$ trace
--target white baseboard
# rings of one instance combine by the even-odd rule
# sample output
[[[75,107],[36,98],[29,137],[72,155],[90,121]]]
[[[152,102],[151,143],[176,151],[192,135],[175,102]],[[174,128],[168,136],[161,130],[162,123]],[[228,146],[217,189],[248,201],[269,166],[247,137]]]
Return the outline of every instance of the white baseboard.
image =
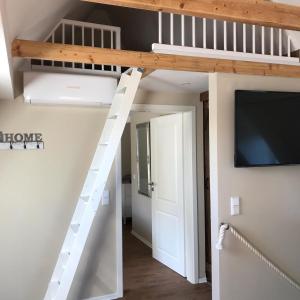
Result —
[[[132,229],[131,234],[141,241],[142,242],[147,246],[151,248],[152,250],[152,244],[140,235],[134,231]]]
[[[114,294],[109,294],[97,297],[87,298],[83,300],[113,300],[121,298],[119,297],[121,296],[116,293],[112,293]]]
[[[201,279],[200,277],[198,283],[200,284],[207,283],[207,277],[202,277]]]

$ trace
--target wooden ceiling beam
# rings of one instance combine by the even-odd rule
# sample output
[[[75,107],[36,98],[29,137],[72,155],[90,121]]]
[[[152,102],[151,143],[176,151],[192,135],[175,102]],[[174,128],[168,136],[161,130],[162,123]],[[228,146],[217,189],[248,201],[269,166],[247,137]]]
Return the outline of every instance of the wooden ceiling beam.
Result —
[[[83,0],[81,1],[103,4],[140,9],[154,11],[159,11],[171,13],[225,20],[259,25],[273,27],[278,27],[283,29],[300,30],[300,7],[286,4],[274,3],[270,1],[260,0]]]
[[[92,64],[116,65],[126,67],[138,67],[151,70],[162,69],[166,70],[187,71],[212,73],[217,72],[256,75],[272,76],[293,77],[300,78],[300,66],[284,65],[265,63],[230,60],[176,55],[120,50],[97,48],[83,46],[56,44],[41,42],[18,40],[14,40],[12,44],[12,56],[15,57],[71,62]]]

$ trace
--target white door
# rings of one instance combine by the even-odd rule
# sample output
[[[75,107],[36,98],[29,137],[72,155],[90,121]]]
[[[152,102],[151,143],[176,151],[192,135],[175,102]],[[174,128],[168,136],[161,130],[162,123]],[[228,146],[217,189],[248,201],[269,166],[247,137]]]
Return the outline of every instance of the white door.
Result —
[[[153,186],[152,199],[152,239],[153,257],[170,268],[185,277],[185,257],[184,214],[183,189],[183,115],[180,113],[151,119],[151,169]]]

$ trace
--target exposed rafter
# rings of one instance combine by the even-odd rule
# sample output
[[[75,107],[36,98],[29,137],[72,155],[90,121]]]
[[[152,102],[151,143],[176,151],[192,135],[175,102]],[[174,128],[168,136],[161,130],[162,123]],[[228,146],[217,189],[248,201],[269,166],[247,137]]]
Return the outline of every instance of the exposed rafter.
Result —
[[[14,40],[12,47],[12,53],[13,57],[18,57],[67,62],[90,63],[98,64],[117,65],[127,67],[139,67],[147,69],[159,69],[183,71],[205,72],[209,73],[218,72],[243,74],[272,76],[293,77],[300,78],[300,66],[284,65],[265,63],[230,60],[187,56],[163,54],[133,51],[119,50],[81,46],[57,44],[20,40]]]
[[[295,30],[300,30],[300,7],[291,5],[274,3],[270,1],[260,0],[82,0],[82,1],[126,7],[147,10],[168,12],[193,16],[219,19],[260,25]]]

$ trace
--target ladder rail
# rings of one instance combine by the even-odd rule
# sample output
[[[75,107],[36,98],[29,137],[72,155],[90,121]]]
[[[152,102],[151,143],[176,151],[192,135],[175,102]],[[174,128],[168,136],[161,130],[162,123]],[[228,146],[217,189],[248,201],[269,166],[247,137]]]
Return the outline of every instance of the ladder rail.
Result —
[[[69,227],[64,241],[53,273],[45,295],[44,300],[63,300],[67,298],[74,277],[92,225],[95,216],[115,157],[130,111],[142,74],[139,69],[133,69],[130,75],[126,74],[122,75],[114,98],[98,143],[85,181]]]

